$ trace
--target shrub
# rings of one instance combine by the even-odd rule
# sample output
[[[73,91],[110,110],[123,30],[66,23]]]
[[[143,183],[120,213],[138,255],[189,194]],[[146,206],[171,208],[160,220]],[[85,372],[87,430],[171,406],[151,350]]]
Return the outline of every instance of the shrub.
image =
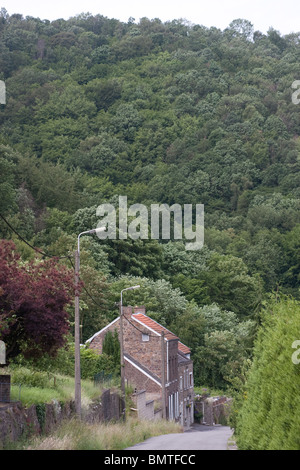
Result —
[[[45,354],[43,357],[36,360],[26,360],[21,355],[16,358],[12,367],[17,368],[22,380],[18,378],[17,383],[21,383],[30,386],[46,386],[46,380],[48,380],[48,373],[59,374],[74,377],[75,363],[75,348],[72,342],[68,346],[60,349],[54,358]],[[93,380],[95,374],[104,371],[105,374],[109,374],[118,375],[120,364],[116,364],[116,358],[104,353],[100,355],[95,351],[82,346],[80,352],[81,377],[84,379],[89,379]],[[19,366],[22,366],[23,373],[19,372]],[[24,372],[27,367],[31,369],[27,369],[27,373]]]
[[[93,379],[96,374],[103,371],[107,374],[115,373],[115,366],[114,362],[112,358],[106,354],[102,354],[100,355],[95,351],[91,349],[81,349],[81,357],[80,361],[81,365],[81,377],[84,379]]]
[[[241,408],[238,413],[236,433],[238,447],[242,450],[300,450],[300,423],[299,419],[300,413],[299,393],[300,385],[300,364],[293,363],[292,356],[295,351],[292,347],[294,341],[300,339],[300,304],[296,300],[287,298],[273,300],[266,306],[262,318],[262,325],[259,331],[254,350],[253,362],[248,375],[246,390]]]
[[[11,378],[12,383],[17,384],[24,385],[30,387],[46,388],[50,388],[51,386],[49,379],[49,374],[45,372],[37,371],[23,367],[19,367],[21,368],[16,368],[12,369],[12,380]],[[54,387],[54,380],[53,385]]]

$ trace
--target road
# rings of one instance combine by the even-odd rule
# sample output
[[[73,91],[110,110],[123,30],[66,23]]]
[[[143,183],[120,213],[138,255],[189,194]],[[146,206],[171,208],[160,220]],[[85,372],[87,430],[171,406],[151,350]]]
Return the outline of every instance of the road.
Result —
[[[233,432],[228,426],[208,426],[196,424],[194,423],[192,427],[183,433],[169,434],[159,436],[150,438],[145,441],[125,450],[227,450],[227,445],[228,439],[232,436]]]

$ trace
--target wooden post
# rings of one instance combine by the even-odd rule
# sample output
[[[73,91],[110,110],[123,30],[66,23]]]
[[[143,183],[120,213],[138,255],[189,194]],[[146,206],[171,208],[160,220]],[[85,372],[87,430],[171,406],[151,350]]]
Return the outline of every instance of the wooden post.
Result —
[[[80,324],[79,301],[79,251],[76,251],[75,254],[75,405],[76,413],[79,419],[81,418],[81,384],[80,361]]]
[[[161,334],[161,356],[162,364],[161,362],[162,374],[161,380],[162,388],[162,405],[163,413],[162,415],[163,419],[166,419],[166,386],[165,388],[166,381],[166,377],[165,358],[165,342],[164,331],[162,331]]]
[[[121,393],[124,406],[123,413],[124,421],[126,418],[126,406],[125,381],[125,368],[124,353],[124,349],[123,328],[123,312],[122,299],[122,295],[121,293],[120,312],[120,353],[121,373]]]

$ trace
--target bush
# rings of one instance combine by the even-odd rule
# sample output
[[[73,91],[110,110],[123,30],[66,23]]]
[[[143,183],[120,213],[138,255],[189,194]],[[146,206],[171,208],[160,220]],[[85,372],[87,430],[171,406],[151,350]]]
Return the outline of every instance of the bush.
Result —
[[[30,387],[46,388],[50,388],[49,374],[45,372],[37,371],[23,367],[19,368],[13,368],[11,372],[12,378],[11,380],[13,384],[24,385]],[[53,385],[54,387],[54,380]]]
[[[105,354],[100,355],[95,351],[91,349],[81,349],[81,357],[80,361],[81,365],[81,377],[84,379],[93,379],[96,374],[103,371],[107,374],[115,374],[116,370],[113,359],[112,357]]]
[[[262,325],[259,331],[254,350],[253,362],[249,372],[243,403],[238,413],[236,431],[238,448],[242,450],[300,450],[300,404],[299,400],[300,378],[300,364],[296,364],[292,359],[292,355],[297,353],[292,346],[295,341],[300,339],[300,304],[296,300],[287,298],[273,300],[266,306],[262,318]]]
[[[75,363],[75,348],[72,342],[67,347],[61,348],[55,358],[50,357],[46,354],[37,360],[26,360],[21,356],[15,359],[14,363],[11,368],[16,369],[16,374],[20,374],[19,366],[22,366],[23,371],[15,382],[25,384],[29,386],[38,386],[42,387],[48,385],[49,378],[48,373],[64,375],[74,377]],[[81,378],[94,380],[94,375],[103,371],[107,374],[119,375],[119,367],[112,356],[104,353],[100,355],[95,351],[81,346],[80,354]],[[30,371],[24,372],[26,367],[30,368]]]

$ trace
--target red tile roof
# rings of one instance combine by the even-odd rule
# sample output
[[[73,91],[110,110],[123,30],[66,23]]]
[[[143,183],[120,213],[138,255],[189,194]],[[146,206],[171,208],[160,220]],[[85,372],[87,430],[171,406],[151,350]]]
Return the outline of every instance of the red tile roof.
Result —
[[[178,348],[182,353],[186,354],[190,354],[191,352],[190,348],[189,348],[185,345],[183,343],[179,342],[178,344]]]
[[[179,340],[179,338],[174,334],[158,323],[146,315],[142,313],[134,313],[136,314],[132,314],[132,318],[143,324],[143,325],[161,335],[162,330],[163,331],[167,340],[172,340],[176,339]],[[191,352],[190,349],[179,341],[178,342],[178,349],[184,354],[188,354]]]

